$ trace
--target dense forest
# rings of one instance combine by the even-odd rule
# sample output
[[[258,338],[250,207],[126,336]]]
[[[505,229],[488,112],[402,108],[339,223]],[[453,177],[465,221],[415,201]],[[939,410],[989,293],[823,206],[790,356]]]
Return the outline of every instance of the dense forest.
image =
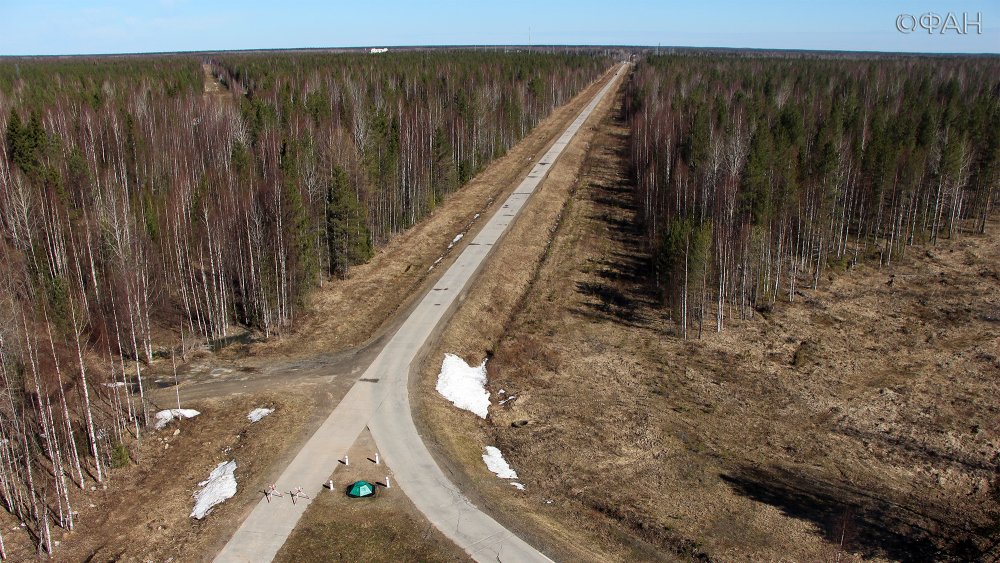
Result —
[[[524,136],[538,121],[605,71],[611,61],[592,55],[417,51],[387,54],[223,54],[209,59],[181,56],[9,60],[0,63],[0,373],[0,502],[33,532],[40,550],[52,552],[50,525],[73,529],[73,497],[130,460],[127,445],[140,437],[151,416],[144,395],[143,368],[157,356],[172,358],[178,344],[225,339],[237,325],[269,337],[293,322],[305,290],[368,259],[376,247],[424,217],[445,197]]]
[[[1000,193],[1000,62],[994,57],[907,57],[862,59],[667,55],[649,57],[639,63],[629,83],[625,109],[631,132],[631,164],[637,188],[638,218],[653,256],[653,281],[685,339],[693,328],[701,335],[705,318],[714,316],[715,330],[722,331],[729,316],[747,317],[781,299],[794,300],[799,286],[816,287],[825,268],[843,268],[862,260],[886,266],[912,246],[969,231],[983,232]]]

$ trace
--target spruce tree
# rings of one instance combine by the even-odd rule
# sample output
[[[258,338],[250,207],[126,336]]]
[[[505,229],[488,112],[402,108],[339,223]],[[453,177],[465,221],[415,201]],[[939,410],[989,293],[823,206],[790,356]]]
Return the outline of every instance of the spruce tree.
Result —
[[[362,263],[370,259],[373,253],[372,238],[366,223],[366,212],[356,193],[351,187],[346,173],[340,166],[334,168],[328,192],[326,215],[327,236],[329,256],[330,274],[344,278],[350,266]]]
[[[452,152],[452,147],[442,129],[438,127],[435,131],[432,141],[433,160],[432,165],[432,184],[430,208],[433,209],[445,195],[456,189],[459,183],[459,179]]]

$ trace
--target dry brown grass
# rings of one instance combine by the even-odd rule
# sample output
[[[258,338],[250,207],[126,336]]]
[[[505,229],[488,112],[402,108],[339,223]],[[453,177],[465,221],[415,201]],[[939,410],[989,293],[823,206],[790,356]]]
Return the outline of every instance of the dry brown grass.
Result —
[[[326,489],[313,501],[274,560],[278,563],[341,561],[392,561],[469,561],[468,557],[436,529],[422,516],[398,487],[384,488],[387,465],[372,463],[376,447],[370,434],[366,429],[348,452],[351,465],[338,467],[331,477],[334,483],[333,493]],[[358,499],[349,498],[345,492],[351,484],[361,479],[377,484],[377,496]]]
[[[995,491],[1000,445],[1000,381],[1000,326],[995,319],[1000,301],[1000,239],[994,234],[943,242],[935,249],[911,249],[903,260],[883,270],[863,265],[825,280],[821,288],[746,321],[733,320],[725,333],[706,332],[703,340],[680,340],[642,281],[649,262],[629,225],[635,222],[622,157],[625,129],[607,120],[540,270],[525,256],[523,273],[486,271],[423,368],[420,386],[427,430],[438,443],[438,460],[464,479],[465,489],[499,511],[499,518],[566,560],[699,559],[734,560],[968,559],[989,545],[987,529],[1000,513]],[[445,351],[476,361],[491,352],[490,387],[518,397],[503,407],[493,407],[488,422],[457,411],[434,394],[433,382]],[[478,454],[485,443],[499,446],[529,489],[517,496],[485,470]]]
[[[217,400],[205,400],[183,405],[201,411],[199,417],[170,425],[162,431],[149,430],[131,452],[133,463],[113,471],[107,489],[75,494],[74,509],[79,510],[76,532],[54,530],[53,537],[58,543],[53,558],[62,561],[194,561],[210,560],[259,498],[259,485],[273,479],[283,460],[292,453],[289,447],[308,423],[317,399],[323,395],[303,390],[292,393],[269,392]],[[200,521],[189,518],[194,502],[191,495],[219,462],[237,459],[238,493]],[[34,543],[25,532],[12,532],[9,517],[4,517],[4,538],[13,561],[31,559],[35,553]],[[245,417],[250,410],[263,406],[274,408],[276,412],[252,425]]]
[[[435,379],[444,352],[455,352],[477,363],[496,348],[511,318],[527,304],[522,299],[541,273],[538,268],[550,251],[554,233],[563,231],[562,218],[576,210],[567,206],[572,191],[577,187],[584,162],[594,143],[596,128],[615,103],[615,96],[608,96],[558,161],[484,269],[424,362],[415,393],[420,426],[427,429],[438,462],[450,469],[450,474],[464,484],[463,490],[490,507],[501,502],[508,511],[493,515],[536,545],[564,560],[629,558],[643,552],[644,544],[629,541],[619,529],[609,528],[596,519],[582,518],[568,526],[567,504],[545,502],[558,497],[558,488],[532,486],[524,493],[519,493],[486,471],[481,458],[483,446],[493,444],[491,426],[467,413],[457,411],[434,392]],[[558,366],[558,358],[547,346],[553,334],[535,333],[536,337],[517,344],[524,354],[518,361],[536,368]],[[513,387],[520,395],[511,405],[510,423],[531,417],[517,415],[518,405],[532,402],[532,390]],[[509,422],[506,418],[501,422],[494,416],[497,425]],[[597,515],[595,510],[580,515]]]

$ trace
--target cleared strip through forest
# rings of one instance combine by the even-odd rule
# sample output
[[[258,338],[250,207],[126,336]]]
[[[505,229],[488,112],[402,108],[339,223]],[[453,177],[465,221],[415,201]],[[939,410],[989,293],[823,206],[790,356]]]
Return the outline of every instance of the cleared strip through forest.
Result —
[[[558,157],[599,102],[618,81],[622,66],[538,162],[525,179],[414,310],[363,375],[366,383],[356,384],[298,454],[277,481],[278,490],[291,490],[300,486],[309,497],[324,493],[323,484],[338,465],[340,457],[357,438],[366,425],[370,425],[374,436],[399,485],[433,524],[477,560],[494,561],[500,554],[517,561],[546,561],[546,557],[518,538],[470,503],[444,475],[434,462],[415,429],[409,408],[407,385],[410,365],[458,302],[460,296]],[[215,561],[271,561],[310,503],[270,503],[262,499],[219,554]]]
[[[310,290],[367,263],[375,251],[441,206],[466,181],[503,154],[554,109],[602,74],[610,62],[598,54],[434,52],[399,52],[376,58],[360,53],[228,53],[117,58],[99,57],[23,61],[0,66],[0,258],[0,387],[6,393],[0,435],[0,455],[11,461],[0,480],[0,497],[40,549],[51,554],[61,534],[79,528],[77,492],[87,496],[93,482],[103,485],[134,459],[156,404],[150,397],[158,372],[172,371],[173,359],[186,363],[200,345],[224,346],[238,339],[270,341],[300,328]],[[215,91],[205,95],[206,77]]]

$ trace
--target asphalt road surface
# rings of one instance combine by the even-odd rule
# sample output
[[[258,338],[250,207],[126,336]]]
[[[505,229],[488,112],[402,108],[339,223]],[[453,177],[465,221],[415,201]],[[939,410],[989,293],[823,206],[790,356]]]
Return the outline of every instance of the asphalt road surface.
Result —
[[[308,498],[289,503],[287,492],[301,487],[305,495],[314,498],[325,491],[323,486],[339,465],[340,460],[367,425],[397,484],[431,523],[477,561],[550,561],[546,556],[524,542],[471,503],[442,472],[423,443],[413,423],[408,396],[408,378],[415,359],[448,318],[502,236],[561,153],[598,104],[615,85],[625,68],[623,64],[537,163],[522,182],[416,306],[363,374],[279,477],[275,486],[287,496],[269,503],[263,497],[216,558],[216,562],[267,562],[273,559],[308,506]]]

